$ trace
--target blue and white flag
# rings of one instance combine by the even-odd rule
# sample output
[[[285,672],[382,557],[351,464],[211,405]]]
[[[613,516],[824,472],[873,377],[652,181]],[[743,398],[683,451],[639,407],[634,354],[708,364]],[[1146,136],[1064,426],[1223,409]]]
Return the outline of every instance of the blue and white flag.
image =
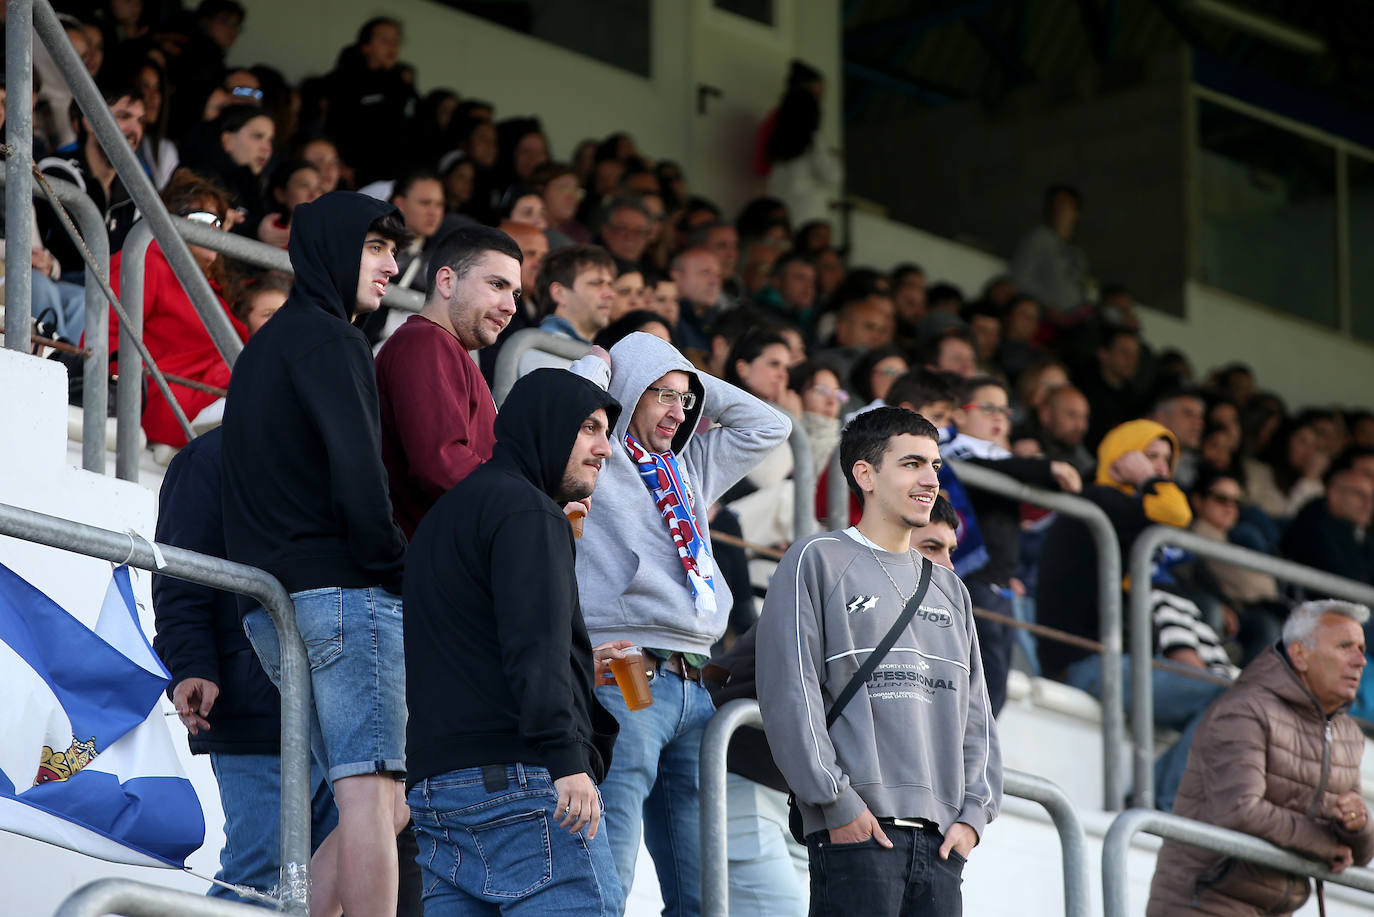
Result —
[[[141,630],[127,566],[115,569],[94,631],[17,574],[0,563],[0,829],[111,861],[139,865],[183,868],[187,856],[203,845],[205,826],[201,805],[177,758],[158,700],[171,679]]]

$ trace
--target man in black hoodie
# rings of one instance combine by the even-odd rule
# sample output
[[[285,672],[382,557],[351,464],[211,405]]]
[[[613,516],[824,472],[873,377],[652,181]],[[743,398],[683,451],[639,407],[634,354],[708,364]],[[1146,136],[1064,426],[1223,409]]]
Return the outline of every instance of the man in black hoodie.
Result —
[[[425,515],[410,546],[405,590],[407,694],[413,711],[407,728],[408,794],[420,847],[426,915],[469,913],[484,906],[615,916],[621,899],[618,875],[604,832],[598,833],[602,807],[596,787],[609,766],[617,722],[593,696],[594,654],[579,604],[573,533],[559,505],[590,496],[610,447],[608,437],[621,407],[594,383],[562,370],[545,368],[527,374],[512,389],[496,419],[493,457],[444,495]],[[604,644],[595,655],[616,654]]]
[[[234,369],[224,415],[222,504],[228,558],[265,569],[280,580],[294,600],[298,628],[307,646],[313,693],[312,749],[334,791],[340,823],[312,860],[314,896],[339,902],[354,917],[395,914],[398,880],[395,835],[408,820],[403,796],[405,703],[400,597],[405,544],[394,522],[380,452],[379,404],[371,352],[363,333],[350,323],[355,314],[376,310],[396,267],[394,252],[407,235],[395,207],[358,194],[337,191],[296,209],[289,251],[296,278],[290,298],[244,349]],[[265,609],[242,607],[246,631],[271,678],[279,682],[280,650],[273,624]]]

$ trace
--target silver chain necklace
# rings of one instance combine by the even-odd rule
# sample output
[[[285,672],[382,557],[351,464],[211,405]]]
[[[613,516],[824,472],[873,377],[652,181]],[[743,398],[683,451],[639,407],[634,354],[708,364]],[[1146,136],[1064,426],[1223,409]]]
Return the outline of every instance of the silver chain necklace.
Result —
[[[898,595],[901,600],[901,607],[905,607],[915,593],[915,586],[910,594],[904,595],[874,550],[872,545],[865,536],[865,544],[876,563],[890,582],[894,590]],[[910,547],[909,551],[913,564],[916,565],[916,550]]]

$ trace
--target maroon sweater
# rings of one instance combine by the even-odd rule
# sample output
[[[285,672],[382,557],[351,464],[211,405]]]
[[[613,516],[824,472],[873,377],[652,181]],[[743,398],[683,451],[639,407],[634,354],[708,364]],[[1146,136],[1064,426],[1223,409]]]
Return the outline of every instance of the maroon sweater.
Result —
[[[376,369],[381,411],[382,455],[388,474],[394,517],[408,538],[412,537],[423,516],[441,496],[492,456],[496,410],[491,393],[478,367],[453,334],[424,317],[413,315],[394,333],[377,354]]]

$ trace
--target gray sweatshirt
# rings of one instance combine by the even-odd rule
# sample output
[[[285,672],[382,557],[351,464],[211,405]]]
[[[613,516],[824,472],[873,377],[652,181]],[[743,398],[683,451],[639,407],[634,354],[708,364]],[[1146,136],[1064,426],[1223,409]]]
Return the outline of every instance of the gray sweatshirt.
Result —
[[[672,446],[702,535],[709,543],[708,510],[714,502],[789,436],[791,423],[784,414],[740,389],[697,370],[674,347],[653,335],[636,331],[610,350],[612,368],[608,391],[624,408],[611,437],[612,454],[603,464],[577,551],[576,571],[584,619],[594,645],[611,640],[629,640],[640,646],[707,655],[727,625],[733,597],[722,575],[714,575],[716,611],[708,615],[697,612],[687,578],[667,524],[624,446],[628,425],[644,390],[672,370],[686,372],[697,401],[678,431]],[[587,356],[573,365],[572,371],[604,385],[604,361]],[[694,432],[703,413],[717,424],[703,433]]]
[[[1000,747],[986,692],[969,595],[960,579],[944,567],[934,567],[929,589],[907,629],[827,733],[824,721],[832,703],[900,614],[903,598],[915,590],[920,569],[910,555],[893,554],[874,547],[853,528],[809,537],[790,547],[772,580],[758,626],[756,665],[758,696],[767,737],[777,765],[797,797],[806,833],[843,826],[867,808],[877,817],[925,818],[946,831],[956,822],[965,822],[980,835],[1000,809],[1002,782]],[[899,597],[879,561],[903,593]]]

